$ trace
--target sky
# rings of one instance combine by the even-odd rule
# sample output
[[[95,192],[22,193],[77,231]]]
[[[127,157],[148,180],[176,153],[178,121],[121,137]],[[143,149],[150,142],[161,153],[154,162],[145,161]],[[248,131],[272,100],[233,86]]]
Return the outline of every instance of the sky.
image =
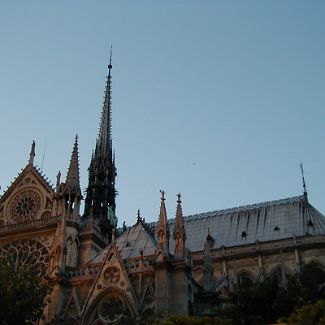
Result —
[[[109,59],[109,47],[113,45],[112,92],[112,133],[118,174],[116,185],[118,192],[116,212],[120,226],[124,220],[129,225],[135,224],[138,208],[146,221],[158,220],[161,188],[165,191],[168,217],[173,219],[176,209],[176,193],[181,192],[183,213],[187,215],[301,195],[303,190],[299,163],[303,162],[309,199],[312,205],[325,215],[325,22],[325,2],[321,0],[253,1],[180,1],[62,1],[32,1],[0,1],[0,184],[3,192],[27,163],[32,141],[36,142],[35,162],[54,184],[59,169],[65,179],[76,133],[79,137],[80,170],[82,191],[87,187],[87,170],[98,132]]]

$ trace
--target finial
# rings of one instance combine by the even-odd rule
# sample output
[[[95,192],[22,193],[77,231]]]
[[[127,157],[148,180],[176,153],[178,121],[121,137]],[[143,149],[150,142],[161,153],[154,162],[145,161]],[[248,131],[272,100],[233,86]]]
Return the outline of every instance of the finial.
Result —
[[[56,178],[56,187],[58,188],[60,184],[61,173],[59,170]]]
[[[33,165],[34,161],[35,153],[35,141],[33,140],[31,147],[29,162],[29,165]]]
[[[180,204],[181,202],[181,195],[179,192],[177,195],[177,203]]]
[[[111,44],[110,51],[110,61],[108,67],[109,70],[113,69],[112,68],[112,46]]]
[[[307,196],[306,183],[305,184],[304,171],[302,162],[300,162],[300,167],[302,176],[303,186],[304,192],[303,192],[305,197]]]
[[[164,201],[165,199],[165,191],[164,190],[160,190],[161,196],[161,200]]]
[[[137,216],[137,223],[140,223],[141,221],[140,209],[138,209]]]

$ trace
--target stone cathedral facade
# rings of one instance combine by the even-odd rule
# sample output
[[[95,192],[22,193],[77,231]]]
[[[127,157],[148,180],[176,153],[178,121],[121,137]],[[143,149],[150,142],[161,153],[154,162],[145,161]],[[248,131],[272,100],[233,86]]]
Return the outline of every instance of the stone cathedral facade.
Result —
[[[115,215],[115,184],[116,170],[111,135],[111,63],[107,80],[99,133],[90,163],[88,185],[84,199],[80,188],[78,156],[78,137],[75,140],[66,178],[62,180],[60,172],[56,180],[56,186],[52,187],[34,163],[35,143],[32,144],[28,163],[0,197],[0,256],[11,259],[17,267],[32,263],[52,286],[51,301],[44,312],[48,321],[57,314],[64,315],[74,324],[91,325],[118,324],[147,324],[153,316],[164,317],[173,314],[213,315],[216,311],[217,297],[227,296],[239,283],[261,281],[267,276],[278,276],[282,283],[286,285],[286,275],[300,270],[304,262],[315,261],[325,271],[325,217],[309,203],[306,191],[300,196],[224,210],[219,210],[183,217],[180,194],[176,200],[176,213],[168,220],[165,204],[165,193],[161,191],[160,213],[156,223],[146,223],[138,213],[137,223],[130,227],[117,228],[117,219]],[[85,200],[84,211],[80,211],[80,203]]]

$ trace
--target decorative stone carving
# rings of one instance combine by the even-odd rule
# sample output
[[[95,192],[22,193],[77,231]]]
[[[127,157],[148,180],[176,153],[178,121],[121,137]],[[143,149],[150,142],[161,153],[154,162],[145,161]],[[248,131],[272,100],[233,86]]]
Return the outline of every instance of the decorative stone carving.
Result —
[[[24,188],[16,193],[11,199],[8,205],[8,209],[9,215],[13,221],[18,222],[23,222],[32,220],[36,219],[41,207],[41,196],[37,190],[30,188]]]
[[[103,274],[104,278],[107,282],[114,283],[118,282],[120,278],[120,270],[115,266],[111,266],[107,267]]]
[[[110,296],[112,297],[108,297],[102,301],[98,309],[98,313],[100,318],[111,323],[115,322],[121,319],[125,311],[125,305],[123,301],[119,297],[115,296]]]
[[[19,240],[7,243],[0,248],[0,257],[5,259],[11,261],[16,268],[19,268],[25,265],[31,265],[40,271],[41,274],[45,275],[48,266],[49,260],[49,256],[47,248],[41,243],[37,241],[30,239],[24,240]]]
[[[95,325],[114,324],[132,324],[134,323],[130,312],[129,307],[124,299],[120,296],[114,293],[110,293],[102,298],[102,299],[98,304],[95,309],[86,321],[87,324]]]
[[[51,236],[43,236],[36,238],[49,249],[51,246],[53,241],[54,235],[49,235]]]

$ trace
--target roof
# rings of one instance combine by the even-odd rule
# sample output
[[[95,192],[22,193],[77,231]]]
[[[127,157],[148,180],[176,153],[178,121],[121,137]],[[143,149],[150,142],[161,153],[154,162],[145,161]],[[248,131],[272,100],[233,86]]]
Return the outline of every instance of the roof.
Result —
[[[184,217],[184,226],[186,234],[186,248],[193,252],[203,251],[208,233],[214,240],[214,248],[239,246],[256,243],[256,241],[263,242],[285,239],[308,235],[325,235],[325,217],[310,204],[305,196],[298,196],[274,201],[270,201],[249,205],[197,214]],[[140,256],[140,250],[142,250],[144,256],[154,255],[156,247],[156,241],[143,226],[141,222],[138,223],[126,230],[117,240],[117,245],[122,259],[132,258]],[[101,262],[107,248],[90,262],[95,263]],[[169,247],[171,255],[173,254],[175,245],[174,239],[170,235]],[[168,220],[170,234],[172,234],[174,229],[175,219]],[[157,226],[156,222],[146,225],[154,231]]]
[[[187,240],[185,246],[193,252],[198,251],[202,251],[209,231],[214,240],[214,248],[219,248],[222,246],[229,247],[255,243],[257,240],[261,242],[292,238],[293,236],[316,235],[321,235],[325,234],[325,217],[310,204],[305,196],[299,196],[290,198],[222,210],[220,210],[188,216],[184,218],[184,224]],[[173,253],[175,243],[171,237],[170,242],[170,252]],[[170,233],[173,232],[174,224],[174,220],[170,220]]]
[[[116,243],[121,259],[125,259],[138,257],[141,255],[140,251],[142,251],[143,257],[155,255],[156,249],[155,241],[143,226],[140,221],[133,226],[126,230],[116,241]],[[110,246],[108,246],[92,260],[91,259],[90,263],[98,263],[102,262]]]

